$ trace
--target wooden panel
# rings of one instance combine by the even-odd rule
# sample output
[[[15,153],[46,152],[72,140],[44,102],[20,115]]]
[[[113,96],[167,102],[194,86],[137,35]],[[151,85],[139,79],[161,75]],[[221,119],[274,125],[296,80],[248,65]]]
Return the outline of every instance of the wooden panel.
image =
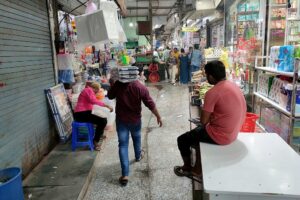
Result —
[[[0,168],[15,166],[23,167],[23,172],[27,173],[47,152],[49,144],[54,140],[52,133],[53,129],[50,125],[51,121],[49,117],[47,101],[43,90],[50,87],[55,84],[51,42],[47,9],[46,4],[46,0],[0,0],[0,80],[6,83],[5,87],[0,88]]]

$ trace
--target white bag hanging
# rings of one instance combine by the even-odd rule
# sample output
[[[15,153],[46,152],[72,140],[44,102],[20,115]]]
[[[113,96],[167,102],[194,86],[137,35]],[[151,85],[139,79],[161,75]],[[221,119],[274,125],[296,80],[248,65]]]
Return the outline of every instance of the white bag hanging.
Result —
[[[97,105],[93,105],[92,114],[98,116],[102,118],[107,118],[109,116],[110,112],[110,110],[108,108]]]

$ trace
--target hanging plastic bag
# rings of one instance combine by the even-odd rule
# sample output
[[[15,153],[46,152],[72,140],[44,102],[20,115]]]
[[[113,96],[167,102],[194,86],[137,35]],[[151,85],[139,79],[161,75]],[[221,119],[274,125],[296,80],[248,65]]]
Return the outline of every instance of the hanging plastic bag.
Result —
[[[97,11],[97,7],[95,3],[91,0],[89,0],[89,2],[87,4],[86,11],[85,9],[85,14],[93,13],[93,12]]]

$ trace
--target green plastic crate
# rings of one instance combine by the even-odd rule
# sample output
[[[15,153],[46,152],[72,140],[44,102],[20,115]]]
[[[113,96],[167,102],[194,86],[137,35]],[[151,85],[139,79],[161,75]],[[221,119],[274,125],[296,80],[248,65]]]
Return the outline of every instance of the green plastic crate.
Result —
[[[139,63],[152,63],[152,57],[145,57],[137,56],[136,58],[136,62]]]

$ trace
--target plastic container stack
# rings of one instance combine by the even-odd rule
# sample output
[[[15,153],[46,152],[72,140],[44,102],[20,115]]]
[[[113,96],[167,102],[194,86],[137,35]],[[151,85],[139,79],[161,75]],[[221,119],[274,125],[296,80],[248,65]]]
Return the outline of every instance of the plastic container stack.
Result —
[[[125,83],[131,82],[137,80],[138,80],[139,76],[139,74],[138,67],[132,66],[123,66],[125,67],[121,67],[118,69],[119,77],[119,81]]]

